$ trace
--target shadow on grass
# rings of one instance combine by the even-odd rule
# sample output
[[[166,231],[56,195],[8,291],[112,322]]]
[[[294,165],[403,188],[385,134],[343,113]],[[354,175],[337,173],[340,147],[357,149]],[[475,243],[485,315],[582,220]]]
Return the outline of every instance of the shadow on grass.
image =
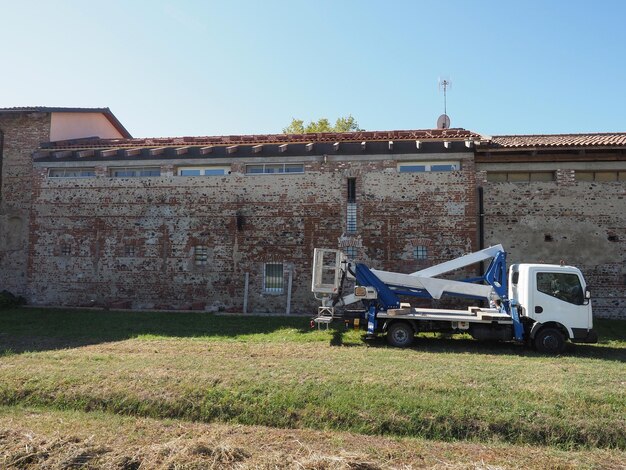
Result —
[[[481,341],[465,338],[446,338],[418,335],[410,349],[421,352],[436,353],[456,353],[494,355],[512,355],[534,357],[550,357],[526,346],[510,342],[495,342]],[[598,345],[568,343],[566,350],[561,356],[566,356],[626,362],[626,348]],[[383,335],[375,338],[366,340],[368,346],[378,348],[389,348]]]
[[[145,335],[151,335],[169,337],[234,337],[251,334],[269,334],[286,328],[295,329],[303,333],[311,332],[308,317],[221,315],[203,312],[130,312],[90,310],[36,309],[24,308],[0,311],[0,355],[76,347],[123,340]]]

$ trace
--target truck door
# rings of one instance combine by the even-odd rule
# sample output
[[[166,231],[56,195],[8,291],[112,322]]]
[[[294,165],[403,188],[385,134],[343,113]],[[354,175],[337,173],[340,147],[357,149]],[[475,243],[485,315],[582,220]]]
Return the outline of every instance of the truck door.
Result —
[[[533,299],[533,311],[529,312],[538,322],[545,323],[551,321],[559,322],[569,329],[574,328],[582,328],[587,329],[591,328],[591,309],[590,302],[585,299],[585,283],[580,273],[569,271],[536,271],[535,284]]]

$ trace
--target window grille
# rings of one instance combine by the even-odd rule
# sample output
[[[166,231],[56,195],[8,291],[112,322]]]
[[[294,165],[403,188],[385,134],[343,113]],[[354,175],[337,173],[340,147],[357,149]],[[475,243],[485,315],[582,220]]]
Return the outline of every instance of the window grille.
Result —
[[[346,255],[349,260],[355,260],[358,256],[358,248],[354,246],[349,246],[344,248],[344,251]]]
[[[66,256],[71,256],[71,244],[69,243],[62,243],[61,246],[61,255]]]
[[[426,246],[416,246],[414,249],[414,258],[417,260],[426,260],[428,257],[428,251]]]
[[[208,248],[205,246],[195,246],[194,251],[194,257],[195,265],[200,266],[206,265],[208,262]]]
[[[266,263],[264,267],[264,280],[263,289],[265,293],[271,293],[278,294],[283,293],[284,289],[284,267],[282,263]]]
[[[356,203],[347,203],[347,227],[346,229],[348,233],[355,233],[357,230],[357,207]]]

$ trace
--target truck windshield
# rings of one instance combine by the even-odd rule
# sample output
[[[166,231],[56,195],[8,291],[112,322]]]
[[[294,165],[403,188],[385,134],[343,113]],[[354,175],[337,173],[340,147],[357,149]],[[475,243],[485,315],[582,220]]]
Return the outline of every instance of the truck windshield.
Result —
[[[545,272],[541,273],[537,273],[537,287],[538,291],[567,302],[578,305],[582,305],[585,299],[579,277],[575,274],[571,273],[550,273]]]

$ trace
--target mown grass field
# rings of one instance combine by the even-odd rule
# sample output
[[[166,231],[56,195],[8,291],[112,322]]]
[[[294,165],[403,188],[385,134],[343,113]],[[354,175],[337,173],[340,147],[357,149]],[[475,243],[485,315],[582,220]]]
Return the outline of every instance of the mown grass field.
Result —
[[[597,321],[601,344],[572,346],[562,357],[547,357],[513,344],[484,344],[465,338],[446,339],[424,334],[410,350],[389,349],[382,340],[364,343],[360,332],[343,330],[342,324],[328,331],[311,331],[307,318],[223,316],[200,313],[154,313],[17,309],[0,311],[0,447],[21,449],[23,433],[39,438],[40,455],[54,456],[49,447],[73,435],[79,444],[91,436],[88,462],[143,462],[143,469],[171,465],[155,446],[177,441],[188,454],[187,463],[205,459],[204,464],[258,467],[356,468],[358,461],[372,468],[418,467],[443,465],[523,467],[615,467],[626,465],[626,324],[618,321]],[[13,464],[15,457],[6,450],[4,465]],[[118,438],[128,443],[128,449],[112,443]],[[275,446],[260,453],[259,442]],[[25,461],[39,462],[36,457],[26,455]]]

